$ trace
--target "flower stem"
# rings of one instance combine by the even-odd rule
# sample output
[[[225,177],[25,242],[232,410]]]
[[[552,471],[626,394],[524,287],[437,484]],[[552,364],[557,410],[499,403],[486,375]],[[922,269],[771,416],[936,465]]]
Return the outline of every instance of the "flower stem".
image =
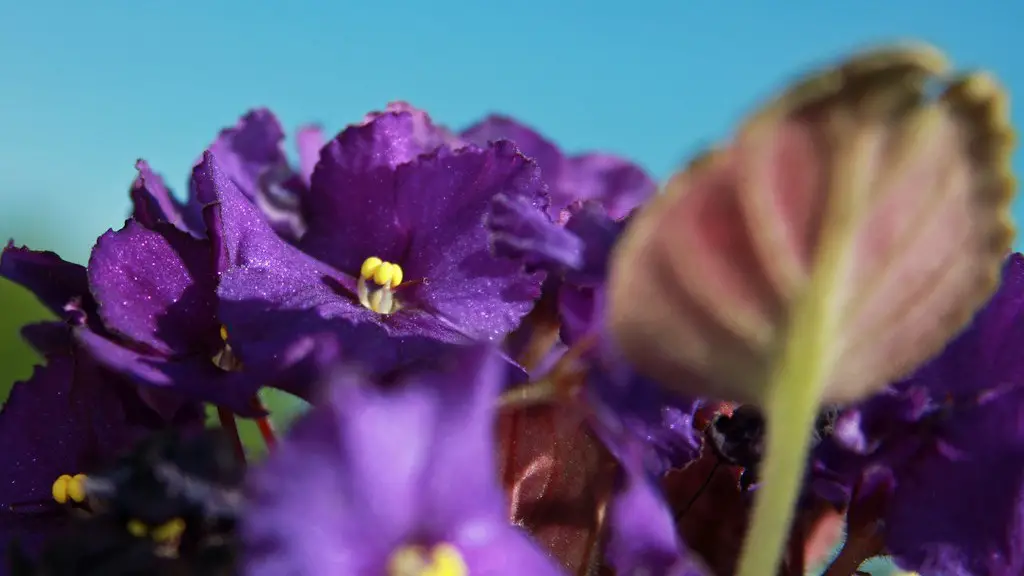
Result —
[[[762,469],[763,482],[756,495],[751,523],[745,539],[737,576],[761,576],[775,573],[782,559],[783,549],[795,515],[794,507],[804,478],[808,451],[822,393],[830,373],[830,361],[838,331],[836,323],[838,315],[835,281],[839,258],[825,246],[804,297],[796,300],[781,352],[768,382],[766,404],[766,451]]]
[[[277,439],[275,430],[272,422],[269,416],[265,415],[256,419],[256,423],[261,435],[268,450],[274,448],[277,444]],[[257,394],[252,400],[252,405],[259,411],[267,412],[260,398]]]
[[[246,453],[240,437],[236,421],[233,413],[229,409],[218,407],[217,412],[222,429],[224,429],[233,443],[236,453],[242,463],[246,463]]]

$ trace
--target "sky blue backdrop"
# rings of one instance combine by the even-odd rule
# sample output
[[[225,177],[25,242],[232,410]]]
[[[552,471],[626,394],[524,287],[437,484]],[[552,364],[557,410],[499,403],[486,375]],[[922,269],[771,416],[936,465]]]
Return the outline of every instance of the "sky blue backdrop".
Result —
[[[135,158],[144,156],[180,190],[191,164],[217,131],[252,106],[268,105],[278,112],[289,127],[315,120],[334,130],[393,99],[405,99],[429,110],[441,122],[460,127],[493,109],[510,113],[537,126],[571,151],[601,147],[634,157],[661,179],[693,151],[722,135],[751,105],[805,66],[876,39],[916,37],[939,43],[961,65],[993,68],[1015,93],[1024,92],[1024,67],[1016,62],[1024,43],[1014,29],[1023,21],[1024,4],[991,0],[736,1],[656,0],[382,1],[99,0],[95,2],[0,0],[0,237],[14,235],[82,262],[97,234],[122,223]]]

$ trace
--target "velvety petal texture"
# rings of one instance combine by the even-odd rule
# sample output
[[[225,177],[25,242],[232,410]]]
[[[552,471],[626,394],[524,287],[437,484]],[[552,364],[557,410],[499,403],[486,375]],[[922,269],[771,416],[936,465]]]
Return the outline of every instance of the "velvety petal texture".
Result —
[[[501,356],[489,349],[471,349],[454,358],[449,371],[412,374],[402,385],[383,390],[350,371],[339,367],[324,388],[324,401],[298,422],[279,450],[250,478],[254,505],[243,525],[248,552],[247,574],[287,574],[380,573],[408,546],[452,546],[470,574],[558,574],[542,553],[528,544],[519,529],[508,524],[501,491],[494,473],[494,406],[504,373]]]

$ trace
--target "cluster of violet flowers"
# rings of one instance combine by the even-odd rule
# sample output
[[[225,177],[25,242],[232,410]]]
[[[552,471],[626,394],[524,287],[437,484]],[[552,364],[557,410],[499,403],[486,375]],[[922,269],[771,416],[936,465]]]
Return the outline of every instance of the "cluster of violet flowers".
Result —
[[[23,327],[23,336],[46,360],[27,381],[16,383],[0,415],[0,539],[5,548],[0,574],[186,574],[447,576],[592,574],[726,576],[735,570],[757,483],[765,418],[753,407],[672,394],[634,370],[607,336],[603,313],[609,255],[634,210],[656,194],[657,186],[637,165],[608,154],[567,155],[530,128],[504,117],[491,117],[459,133],[437,125],[422,110],[397,102],[327,139],[316,127],[297,134],[298,166],[288,163],[280,122],[267,110],[254,110],[219,135],[195,166],[183,202],[143,160],[130,190],[133,212],[123,227],[100,236],[85,267],[11,243],[3,251],[0,275],[29,289],[57,318]],[[851,575],[865,559],[881,555],[923,575],[1024,575],[1024,256],[1009,255],[997,293],[938,357],[860,405],[823,409],[781,574],[798,575],[826,559],[845,531],[845,544],[827,574]],[[311,408],[278,440],[258,392],[270,386],[310,401]],[[264,461],[245,463],[234,417],[256,419],[271,449]],[[222,444],[205,432],[205,407],[215,406],[227,439],[227,454],[203,454]]]

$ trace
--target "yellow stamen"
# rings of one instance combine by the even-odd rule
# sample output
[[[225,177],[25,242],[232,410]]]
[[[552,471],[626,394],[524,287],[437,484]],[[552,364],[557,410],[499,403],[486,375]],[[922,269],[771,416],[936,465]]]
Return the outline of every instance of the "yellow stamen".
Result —
[[[241,371],[244,367],[241,361],[235,356],[231,347],[228,341],[228,331],[225,325],[221,325],[220,330],[220,336],[224,343],[223,348],[216,353],[211,359],[215,365],[225,371],[230,372]]]
[[[376,271],[383,263],[382,259],[375,257],[370,257],[364,261],[361,267],[361,278],[365,279],[369,279],[373,277]]]
[[[420,546],[405,546],[395,551],[389,560],[387,568],[387,576],[468,576],[469,572],[464,560],[458,550],[450,544],[440,544],[428,550]]]
[[[81,503],[85,501],[87,496],[85,489],[85,484],[86,476],[83,474],[77,474],[73,476],[67,474],[63,474],[56,479],[51,488],[51,493],[54,500],[60,504],[64,504],[70,501],[76,503]]]
[[[365,307],[380,314],[391,314],[398,310],[399,304],[393,296],[393,290],[401,284],[404,278],[404,272],[398,264],[384,261],[377,257],[369,257],[363,263],[360,270],[360,276],[357,282],[357,293],[360,303]],[[371,291],[367,281],[371,281],[379,287]]]
[[[178,539],[184,531],[186,527],[185,521],[180,518],[175,518],[153,529],[151,533],[153,540],[160,543],[165,543],[174,541]]]
[[[139,538],[147,536],[149,531],[147,526],[141,520],[133,519],[126,524],[127,531],[134,536]]]

